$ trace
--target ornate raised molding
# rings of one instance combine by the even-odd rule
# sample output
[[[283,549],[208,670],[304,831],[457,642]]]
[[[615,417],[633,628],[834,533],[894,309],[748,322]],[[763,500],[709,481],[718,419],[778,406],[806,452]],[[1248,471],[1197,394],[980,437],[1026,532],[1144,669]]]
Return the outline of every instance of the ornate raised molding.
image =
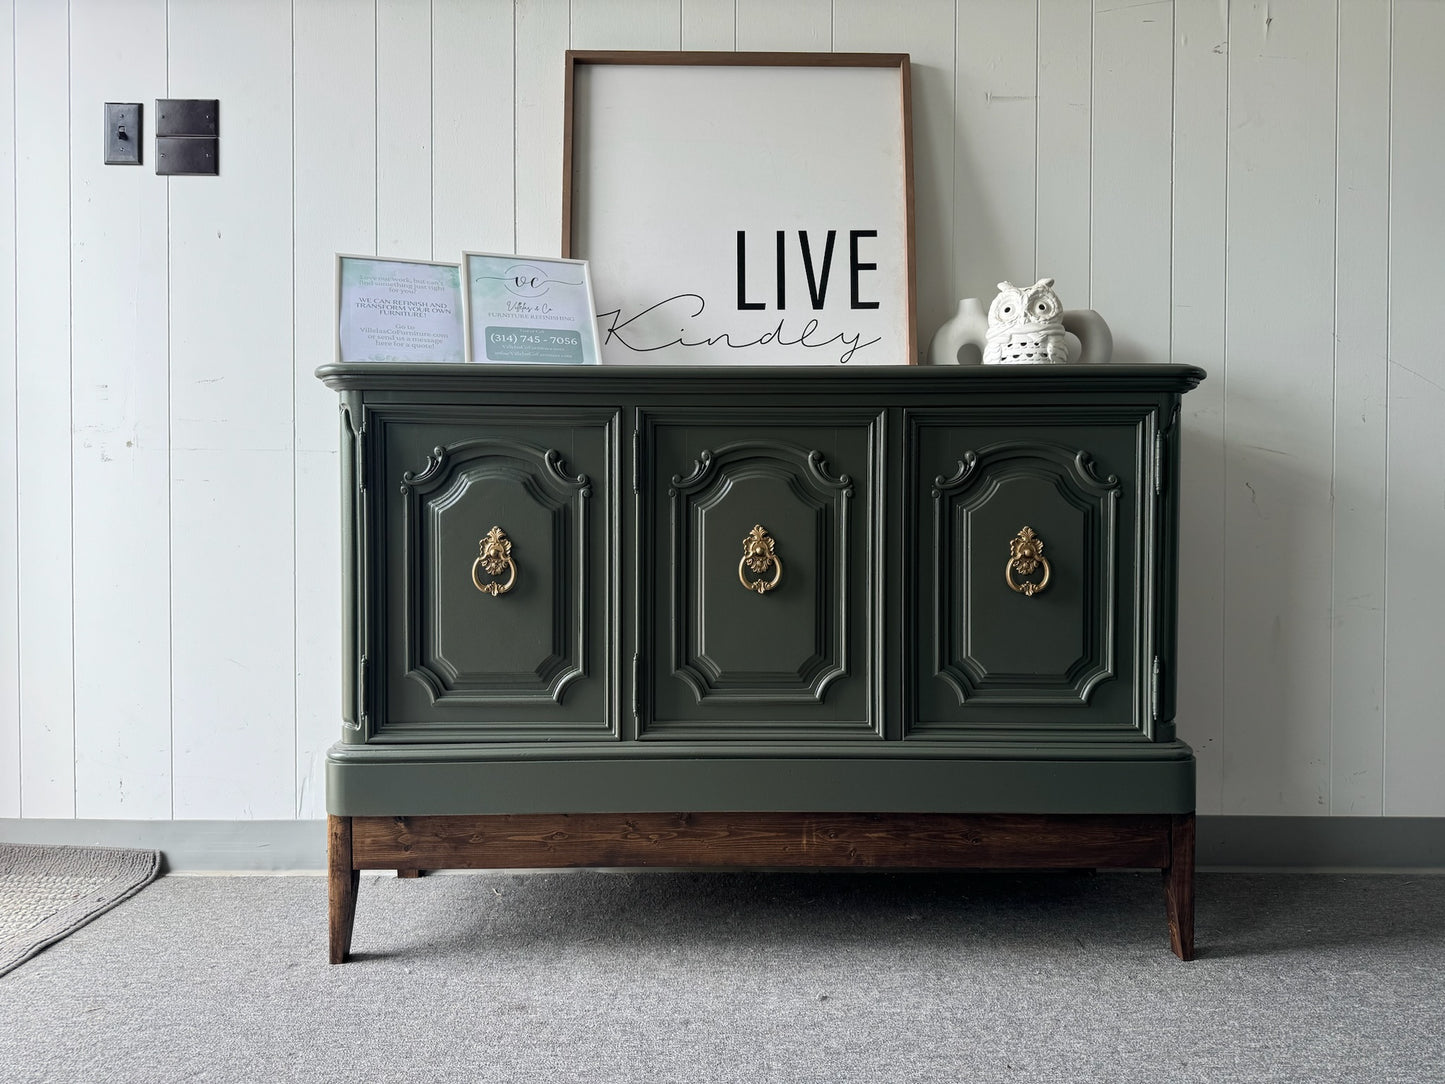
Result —
[[[823,452],[775,440],[752,440],[701,452],[687,475],[674,475],[668,493],[671,503],[671,551],[673,615],[671,634],[671,666],[673,675],[688,686],[699,704],[712,701],[822,702],[828,686],[847,674],[848,540],[853,482],[847,474],[833,475]],[[830,580],[816,585],[818,600],[816,650],[802,659],[780,660],[776,670],[742,672],[728,669],[712,655],[703,639],[701,616],[693,608],[704,606],[697,566],[704,517],[727,500],[739,477],[773,477],[784,483],[819,529],[817,566]],[[769,522],[784,550],[788,543],[785,525]]]
[[[589,604],[586,555],[588,502],[593,490],[587,474],[569,474],[562,453],[516,441],[468,440],[434,448],[422,470],[403,474],[406,557],[406,676],[423,687],[433,703],[488,704],[563,701],[567,688],[586,674],[584,638]],[[551,583],[553,643],[529,672],[479,673],[466,670],[447,655],[440,599],[450,597],[439,582],[422,582],[442,573],[442,519],[465,499],[472,484],[499,477],[509,483],[515,500],[524,499],[544,512],[550,522],[550,567],[541,564],[534,572]]]
[[[934,556],[937,591],[934,601],[934,676],[952,688],[960,704],[1087,704],[1096,686],[1116,675],[1117,505],[1123,489],[1116,474],[1102,475],[1089,452],[1046,441],[1005,441],[965,452],[953,477],[937,476],[931,491],[934,503]],[[1051,482],[1063,502],[1083,516],[1086,550],[1078,555],[1085,637],[1083,653],[1059,674],[993,673],[978,656],[972,642],[972,619],[955,628],[951,616],[974,613],[974,585],[969,576],[970,547],[986,541],[955,536],[957,517],[963,516],[962,530],[967,537],[969,520],[1012,483],[1023,480]],[[1007,555],[1006,546],[999,553],[1000,564]]]
[[[952,476],[936,475],[930,495],[936,500],[944,494],[960,487],[967,482],[972,475],[977,463],[977,454],[970,450],[965,452],[963,457],[958,462],[957,470]]]
[[[437,445],[428,456],[425,464],[421,470],[417,472],[407,471],[402,474],[401,491],[404,495],[409,494],[412,489],[423,486],[439,476],[446,462],[447,456],[447,449]]]
[[[567,487],[580,487],[580,497],[587,498],[592,497],[592,490],[588,476],[584,473],[580,473],[574,476],[569,475],[566,471],[562,455],[557,449],[548,449],[544,454],[544,465],[556,481]]]
[[[846,473],[835,477],[829,474],[827,460],[819,450],[812,450],[808,452],[807,463],[808,468],[819,485],[825,488],[834,488],[842,491],[844,497],[853,497],[853,490],[851,479]]]
[[[709,450],[702,450],[688,474],[684,476],[675,474],[671,478],[672,485],[667,494],[669,498],[674,498],[680,490],[693,489],[705,482],[711,472],[714,461],[714,453]]]

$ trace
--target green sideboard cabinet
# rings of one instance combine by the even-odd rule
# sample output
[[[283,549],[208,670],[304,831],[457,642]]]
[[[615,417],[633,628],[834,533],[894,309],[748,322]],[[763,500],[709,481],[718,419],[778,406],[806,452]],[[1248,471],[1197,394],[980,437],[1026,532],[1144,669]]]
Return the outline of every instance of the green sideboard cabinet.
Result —
[[[342,736],[328,757],[331,960],[348,957],[360,870],[601,866],[787,867],[1149,867],[1162,869],[1173,951],[1193,958],[1193,752],[1174,737],[1180,400],[1205,374],[1180,365],[815,368],[656,368],[348,364],[317,371],[341,398],[344,598]]]

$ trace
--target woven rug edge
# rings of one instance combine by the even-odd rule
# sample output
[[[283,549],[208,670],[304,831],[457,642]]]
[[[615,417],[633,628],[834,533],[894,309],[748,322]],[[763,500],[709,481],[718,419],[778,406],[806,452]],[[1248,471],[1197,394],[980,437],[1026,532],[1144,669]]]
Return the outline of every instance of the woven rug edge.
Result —
[[[49,845],[0,844],[0,851],[49,852],[38,856],[45,865],[56,860],[61,853],[82,850],[89,852],[104,852],[105,856],[119,861],[120,866],[112,877],[82,898],[71,902],[25,933],[10,955],[0,945],[0,976],[3,976],[42,951],[130,898],[157,878],[163,857],[159,850],[101,847],[69,847]],[[114,896],[97,905],[95,895],[110,896]],[[38,935],[33,942],[27,938]]]

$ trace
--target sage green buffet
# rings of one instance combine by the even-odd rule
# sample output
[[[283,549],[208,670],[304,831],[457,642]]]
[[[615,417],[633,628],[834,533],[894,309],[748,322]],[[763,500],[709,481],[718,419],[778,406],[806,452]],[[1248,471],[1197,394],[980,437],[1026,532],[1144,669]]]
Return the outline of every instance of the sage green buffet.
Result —
[[[331,960],[349,955],[359,870],[611,866],[911,868],[1124,867],[1162,869],[1172,951],[1192,959],[1195,758],[1175,736],[1180,398],[1206,374],[1183,365],[1065,365],[835,368],[331,364],[317,375],[341,396],[344,602],[343,730],[327,759]]]

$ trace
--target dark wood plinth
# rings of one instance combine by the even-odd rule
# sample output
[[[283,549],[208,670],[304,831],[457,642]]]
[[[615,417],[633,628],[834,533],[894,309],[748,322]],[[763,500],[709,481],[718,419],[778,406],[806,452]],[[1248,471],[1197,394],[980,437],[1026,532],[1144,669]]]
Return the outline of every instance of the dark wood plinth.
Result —
[[[422,869],[617,867],[912,869],[991,868],[1157,868],[1162,870],[1172,951],[1183,960],[1193,959],[1194,814],[1045,815],[987,814],[645,813],[387,817],[329,817],[330,961],[343,962],[349,953],[358,874],[361,869],[391,869],[403,876]]]

